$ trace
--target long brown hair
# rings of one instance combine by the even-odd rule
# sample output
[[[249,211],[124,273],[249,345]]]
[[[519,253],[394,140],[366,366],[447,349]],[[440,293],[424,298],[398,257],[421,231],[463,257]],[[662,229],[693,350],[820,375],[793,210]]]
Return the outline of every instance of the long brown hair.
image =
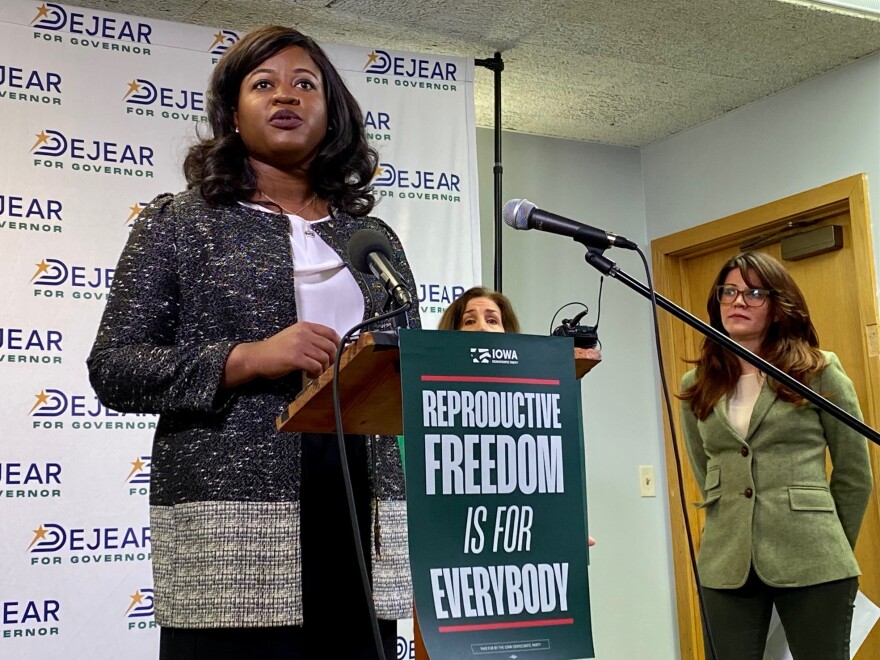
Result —
[[[466,291],[446,308],[441,318],[438,326],[439,330],[459,330],[468,302],[476,298],[487,298],[491,300],[500,308],[502,324],[506,333],[520,333],[520,327],[517,317],[508,298],[502,294],[482,287],[472,287]]]
[[[707,309],[711,326],[727,335],[721,319],[720,304],[716,296],[716,286],[723,285],[729,272],[738,268],[748,287],[770,289],[768,317],[769,323],[759,354],[763,359],[805,384],[825,366],[824,357],[818,349],[819,341],[803,294],[787,270],[775,259],[761,252],[743,252],[726,262],[716,278],[707,300]],[[696,364],[696,379],[693,385],[682,392],[679,398],[690,402],[691,409],[698,419],[706,419],[721,396],[734,389],[741,373],[738,358],[707,338],[702,343],[701,357],[691,362]],[[771,379],[770,384],[781,399],[797,404],[805,402],[802,397]]]

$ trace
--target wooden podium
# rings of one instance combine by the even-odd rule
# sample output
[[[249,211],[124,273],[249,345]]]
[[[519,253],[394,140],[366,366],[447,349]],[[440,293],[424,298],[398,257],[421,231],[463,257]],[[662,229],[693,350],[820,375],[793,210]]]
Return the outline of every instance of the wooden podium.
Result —
[[[339,386],[343,430],[349,434],[382,435],[399,435],[403,434],[400,364],[396,333],[363,333],[343,351],[340,359]],[[331,367],[306,385],[298,396],[276,420],[278,430],[288,432],[336,433],[332,389],[333,371]],[[598,349],[574,348],[576,378],[580,379],[602,360]],[[429,660],[419,629],[417,616],[414,609],[415,659]]]
[[[401,435],[403,431],[399,352],[395,336],[389,333],[365,333],[344,350],[340,359],[339,388],[344,432],[351,434],[382,435]],[[278,430],[288,432],[336,433],[333,407],[332,384],[333,370],[328,368],[318,378],[311,381],[276,420]],[[602,360],[598,349],[574,348],[576,378],[580,379]]]

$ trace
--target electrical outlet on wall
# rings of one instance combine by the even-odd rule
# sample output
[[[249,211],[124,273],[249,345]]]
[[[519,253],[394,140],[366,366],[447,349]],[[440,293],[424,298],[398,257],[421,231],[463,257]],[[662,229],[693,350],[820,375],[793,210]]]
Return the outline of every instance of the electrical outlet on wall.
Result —
[[[654,475],[654,467],[650,465],[639,466],[639,471],[640,493],[642,497],[656,497],[656,491]]]

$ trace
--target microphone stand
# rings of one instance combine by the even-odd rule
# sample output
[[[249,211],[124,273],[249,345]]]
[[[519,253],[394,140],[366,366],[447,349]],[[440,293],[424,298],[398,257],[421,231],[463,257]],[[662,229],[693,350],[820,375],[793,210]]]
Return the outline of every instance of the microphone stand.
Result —
[[[412,308],[414,304],[412,300],[405,305],[399,306],[391,292],[389,291],[381,313],[383,319],[388,318],[391,327],[391,331],[395,333],[401,328],[408,329],[409,324],[406,312]],[[376,319],[372,319],[370,323],[375,322]]]
[[[754,366],[764,373],[778,381],[816,406],[834,417],[876,444],[880,446],[880,433],[840,408],[822,396],[755,354],[741,346],[726,335],[655,292],[654,296],[659,306],[700,333]],[[585,258],[586,262],[604,274],[616,279],[647,299],[652,299],[652,293],[646,286],[618,268],[615,263],[605,257],[602,249],[588,248]]]
[[[738,344],[729,337],[691,314],[619,269],[616,264],[604,256],[604,248],[588,247],[584,260],[602,273],[616,279],[665,310],[694,329],[792,390],[876,444],[880,445],[880,434],[873,429],[779,369]],[[702,585],[699,580],[690,522],[684,499],[684,487],[681,474],[678,446],[673,441],[673,451],[678,469],[678,484],[683,517],[700,612],[702,617],[708,650],[716,660],[718,656],[711,627],[706,616]],[[674,439],[675,435],[671,409],[667,401],[667,410]],[[666,387],[661,361],[661,379]],[[657,349],[660,356],[659,334],[657,335]],[[639,249],[639,251],[647,270],[647,262]]]

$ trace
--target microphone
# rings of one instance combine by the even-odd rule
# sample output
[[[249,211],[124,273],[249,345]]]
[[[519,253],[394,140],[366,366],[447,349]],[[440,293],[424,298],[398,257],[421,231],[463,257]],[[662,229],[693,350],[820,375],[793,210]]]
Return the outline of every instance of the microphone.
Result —
[[[563,324],[571,326],[577,326],[578,322],[588,313],[588,309],[584,309],[584,310],[578,313],[574,318],[567,320],[563,320]]]
[[[589,248],[605,249],[609,247],[619,247],[633,250],[637,249],[637,245],[628,239],[617,235],[540,209],[534,204],[525,199],[511,199],[505,205],[503,211],[503,217],[506,224],[518,230],[535,229],[570,237],[574,240]]]
[[[391,261],[393,249],[387,237],[378,231],[371,229],[361,229],[354,233],[348,242],[348,252],[352,265],[359,271],[366,274],[372,274],[382,282],[387,292],[401,308],[411,302],[412,296],[403,283],[402,278],[392,266]]]

